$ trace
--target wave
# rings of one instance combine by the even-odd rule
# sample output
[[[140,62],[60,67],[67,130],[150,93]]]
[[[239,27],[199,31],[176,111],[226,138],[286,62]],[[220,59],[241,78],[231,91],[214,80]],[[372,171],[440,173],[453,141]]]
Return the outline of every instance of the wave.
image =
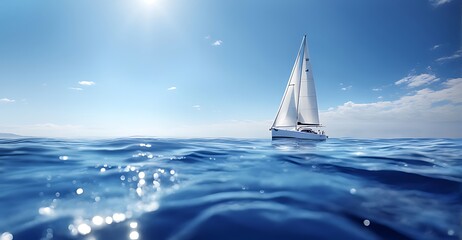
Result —
[[[323,239],[456,239],[460,237],[460,213],[462,178],[461,139],[330,139],[325,142],[316,142],[292,140],[238,139],[163,139],[138,137],[113,139],[52,139],[40,138],[0,139],[0,172],[2,177],[0,197],[0,215],[9,217],[0,222],[0,233],[11,233],[15,239],[36,239],[52,237],[58,239],[84,239],[91,237],[98,239],[128,239],[134,231],[140,239]]]

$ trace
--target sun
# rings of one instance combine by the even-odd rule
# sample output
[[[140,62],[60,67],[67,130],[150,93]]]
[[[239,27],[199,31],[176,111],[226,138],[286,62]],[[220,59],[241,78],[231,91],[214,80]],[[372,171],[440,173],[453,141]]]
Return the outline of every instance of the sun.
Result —
[[[139,6],[146,9],[156,9],[162,6],[162,4],[163,6],[165,1],[161,0],[137,0]]]
[[[168,14],[167,13],[166,5],[167,1],[165,0],[135,0],[129,2],[133,3],[137,3],[135,4],[130,4],[132,10],[133,16],[135,19],[141,18],[145,20],[150,22],[154,18],[159,18],[163,17]]]
[[[159,0],[142,0],[144,4],[151,6],[151,5],[155,5],[158,1]]]

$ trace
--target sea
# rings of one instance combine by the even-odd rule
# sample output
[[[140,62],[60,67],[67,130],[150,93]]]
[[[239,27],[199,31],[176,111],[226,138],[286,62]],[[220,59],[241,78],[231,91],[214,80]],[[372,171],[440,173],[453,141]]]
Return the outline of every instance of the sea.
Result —
[[[335,138],[320,142],[303,140],[239,139],[174,139],[138,137],[110,139],[72,139],[28,138],[0,139],[0,240],[24,239],[225,239],[462,239],[462,139],[369,139]]]

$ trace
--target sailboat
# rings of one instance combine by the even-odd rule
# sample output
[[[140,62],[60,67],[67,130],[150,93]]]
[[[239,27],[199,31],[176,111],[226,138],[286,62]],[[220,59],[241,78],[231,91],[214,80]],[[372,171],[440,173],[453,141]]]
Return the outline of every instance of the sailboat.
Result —
[[[323,132],[319,128],[323,126],[320,124],[314,80],[312,72],[312,68],[309,57],[307,43],[305,34],[303,39],[289,79],[278,111],[276,117],[270,130],[272,134],[272,138],[290,138],[316,140],[325,140],[329,137]]]

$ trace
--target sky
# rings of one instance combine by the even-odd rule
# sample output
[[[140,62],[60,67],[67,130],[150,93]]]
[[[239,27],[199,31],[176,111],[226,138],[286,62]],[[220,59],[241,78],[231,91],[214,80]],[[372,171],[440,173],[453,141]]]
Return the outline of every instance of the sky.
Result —
[[[2,0],[0,4],[0,132],[49,137],[120,137],[129,136],[270,138],[269,130],[277,111],[303,36],[307,36],[321,120],[329,137],[376,138],[421,137],[462,137],[462,0],[412,0],[400,1],[378,0],[322,0],[239,0],[227,1],[205,0],[81,0],[77,1],[29,0]]]

